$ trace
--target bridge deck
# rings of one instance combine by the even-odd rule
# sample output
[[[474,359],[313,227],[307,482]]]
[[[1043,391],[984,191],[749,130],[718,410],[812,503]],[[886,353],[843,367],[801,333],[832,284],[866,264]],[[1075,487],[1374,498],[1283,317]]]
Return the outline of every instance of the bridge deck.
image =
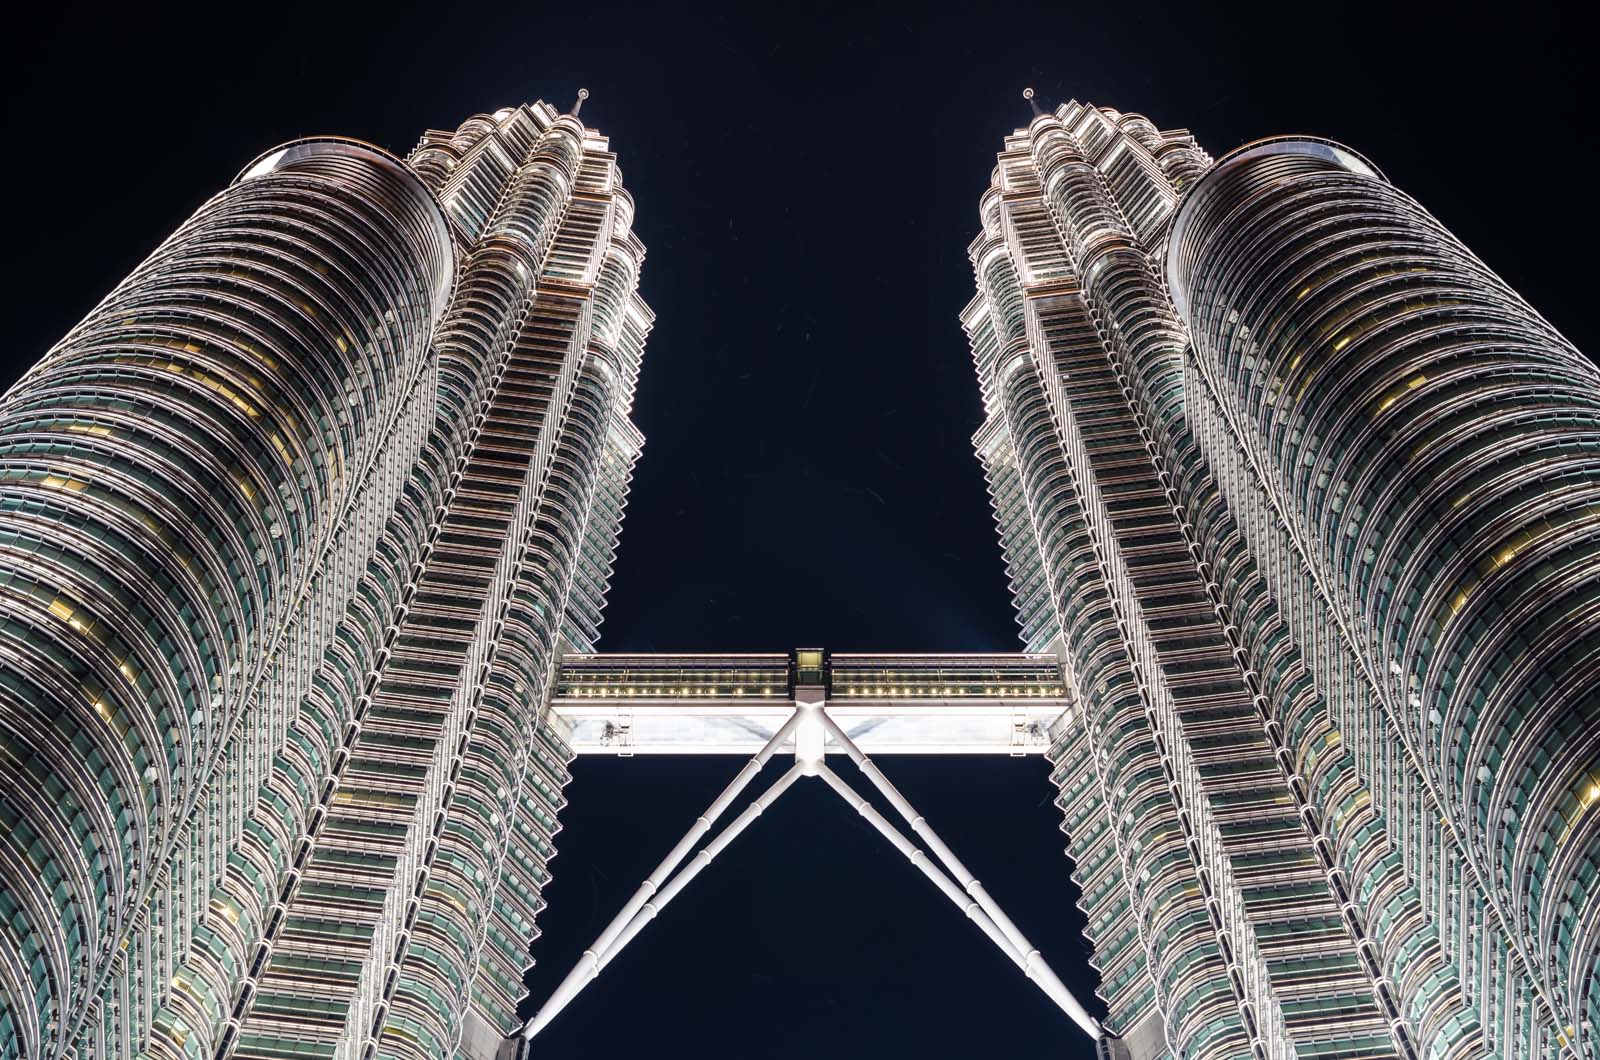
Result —
[[[766,743],[795,709],[796,689],[823,695],[828,713],[867,754],[1040,754],[1052,744],[1056,725],[1070,708],[1054,656],[1022,654],[832,654],[815,649],[781,654],[568,654],[562,659],[550,713],[570,746],[578,754],[752,754]]]

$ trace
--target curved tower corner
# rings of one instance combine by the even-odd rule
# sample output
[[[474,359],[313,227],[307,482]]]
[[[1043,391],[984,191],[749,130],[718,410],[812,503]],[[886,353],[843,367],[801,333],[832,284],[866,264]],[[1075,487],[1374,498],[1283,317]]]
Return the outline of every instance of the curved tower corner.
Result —
[[[284,725],[272,706],[304,694],[306,673],[284,660],[327,641],[325,615],[348,606],[347,568],[363,563],[371,545],[359,524],[391,508],[426,426],[432,400],[428,342],[452,287],[454,252],[444,218],[419,180],[394,157],[352,141],[295,143],[264,158],[188,220],[0,400],[0,646],[4,664],[0,716],[5,761],[0,776],[0,1055],[51,1056],[80,1028],[106,985],[129,980],[154,990],[190,942],[191,924],[249,819],[240,791],[265,783]]]
[[[1322,140],[1283,138],[1248,146],[1224,158],[1189,194],[1175,222],[1166,265],[1171,288],[1194,337],[1196,381],[1207,396],[1192,405],[1197,429],[1213,438],[1219,461],[1252,474],[1265,534],[1280,535],[1302,598],[1324,614],[1328,638],[1353,654],[1370,708],[1367,738],[1384,744],[1378,794],[1399,813],[1416,813],[1409,841],[1424,852],[1417,865],[1482,1018],[1487,1045],[1508,1055],[1543,1055],[1569,1048],[1590,1056],[1600,1015],[1600,907],[1593,898],[1600,869],[1600,397],[1600,371],[1428,213],[1351,150]]]

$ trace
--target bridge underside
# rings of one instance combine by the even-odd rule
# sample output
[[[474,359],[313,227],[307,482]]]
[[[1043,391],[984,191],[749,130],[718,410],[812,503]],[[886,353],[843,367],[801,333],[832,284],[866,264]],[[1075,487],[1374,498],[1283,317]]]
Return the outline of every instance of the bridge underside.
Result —
[[[576,754],[755,754],[795,711],[795,688],[823,691],[829,715],[866,754],[1043,754],[1070,708],[1054,655],[1008,654],[832,654],[811,649],[781,654],[568,654],[563,657],[549,711],[553,723]],[[789,735],[777,751],[794,753],[794,737]],[[826,750],[842,752],[832,741]]]

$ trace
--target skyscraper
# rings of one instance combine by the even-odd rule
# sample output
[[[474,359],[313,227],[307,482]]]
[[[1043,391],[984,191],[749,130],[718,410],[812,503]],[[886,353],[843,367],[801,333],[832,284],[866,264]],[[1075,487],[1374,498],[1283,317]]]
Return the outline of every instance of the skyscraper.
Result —
[[[1212,162],[1184,130],[1162,132],[1142,117],[1071,101],[1006,138],[971,252],[979,292],[964,314],[987,411],[974,443],[986,468],[1025,643],[1059,655],[1074,708],[1050,752],[1112,1027],[1136,1055],[1185,1057],[1591,1057],[1600,1016],[1600,661],[1600,373],[1419,206],[1348,149],[1307,139],[1264,141]]]
[[[298,141],[263,155],[173,234],[0,400],[0,1057],[345,1057],[490,1055],[514,1015],[570,751],[538,719],[559,651],[592,648],[631,469],[642,441],[627,414],[651,314],[635,292],[643,248],[631,232],[632,205],[604,136],[542,102],[470,118],[453,132],[428,132],[405,163],[370,145],[328,137]]]
[[[1349,149],[1308,138],[1262,141],[1213,162],[1186,132],[1074,101],[1007,137],[971,250],[978,294],[964,312],[986,415],[974,443],[988,476],[1025,650],[982,654],[598,654],[595,642],[627,487],[643,441],[627,417],[651,314],[635,292],[643,253],[608,142],[571,114],[533,103],[425,134],[406,162],[356,141],[309,138],[267,153],[200,209],[0,401],[0,1057],[502,1058],[517,1054],[790,785],[817,778],[909,860],[1110,1060],[1597,1058],[1600,1001],[1600,568],[1600,373],[1424,211]],[[1104,1018],[1091,1013],[868,754],[1047,755],[1100,973]],[[750,755],[536,1012],[521,988],[573,755]],[[778,755],[793,764],[736,814],[733,806]],[[842,757],[857,766],[875,801],[830,769]]]

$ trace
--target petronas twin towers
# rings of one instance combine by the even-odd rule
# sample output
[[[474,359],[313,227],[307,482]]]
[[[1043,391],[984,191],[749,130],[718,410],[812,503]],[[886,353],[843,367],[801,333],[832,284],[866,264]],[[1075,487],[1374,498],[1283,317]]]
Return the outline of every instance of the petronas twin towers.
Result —
[[[628,411],[652,314],[635,291],[644,253],[609,142],[571,113],[536,102],[426,134],[407,160],[344,138],[305,139],[267,153],[200,209],[0,399],[0,1058],[427,1058],[538,1055],[536,1033],[789,784],[822,778],[951,898],[1106,1058],[1600,1058],[1600,372],[1425,211],[1350,149],[1314,138],[1263,140],[1213,161],[1186,132],[1073,101],[1006,137],[970,251],[978,294],[963,312],[986,414],[974,441],[987,475],[1025,650],[992,654],[597,655],[594,646],[639,436]],[[754,755],[531,1020],[518,1017],[570,761],[579,753]],[[1101,982],[1097,1017],[1072,994],[867,752],[1047,755]],[[795,764],[716,835],[717,821],[774,755]],[[848,758],[911,831],[911,838],[827,766]]]

